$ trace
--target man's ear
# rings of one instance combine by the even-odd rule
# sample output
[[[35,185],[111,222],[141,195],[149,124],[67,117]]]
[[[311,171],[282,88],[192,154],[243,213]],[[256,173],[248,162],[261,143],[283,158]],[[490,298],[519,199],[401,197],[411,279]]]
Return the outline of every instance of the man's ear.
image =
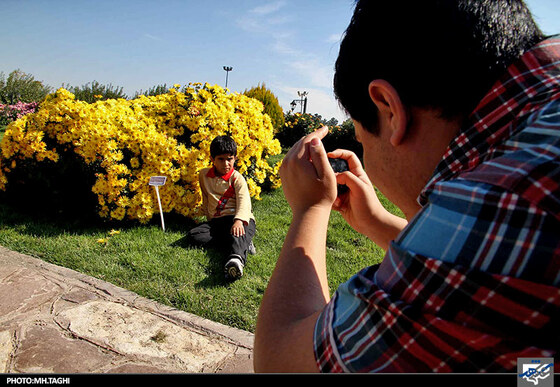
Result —
[[[408,123],[408,117],[406,109],[402,102],[398,93],[394,87],[388,82],[382,79],[378,79],[372,81],[369,85],[369,94],[372,101],[377,107],[379,111],[380,119],[386,120],[391,130],[390,142],[394,146],[400,145],[407,133]]]

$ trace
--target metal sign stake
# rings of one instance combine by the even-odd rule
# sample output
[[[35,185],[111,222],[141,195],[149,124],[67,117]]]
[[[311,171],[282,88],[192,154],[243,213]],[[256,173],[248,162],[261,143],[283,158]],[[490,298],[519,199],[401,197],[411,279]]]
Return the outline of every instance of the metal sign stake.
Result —
[[[159,186],[163,186],[164,185],[166,181],[166,177],[164,176],[154,176],[150,178],[149,185],[151,185],[155,187],[157,197],[160,214],[161,219],[161,223],[163,231],[165,231],[164,217],[163,214],[160,197],[159,192]]]

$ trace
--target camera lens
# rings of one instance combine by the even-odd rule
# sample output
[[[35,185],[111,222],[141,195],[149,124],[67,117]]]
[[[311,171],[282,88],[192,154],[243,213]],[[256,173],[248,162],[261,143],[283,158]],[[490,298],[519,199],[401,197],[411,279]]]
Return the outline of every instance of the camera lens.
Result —
[[[329,162],[331,166],[336,173],[344,172],[349,170],[348,164],[346,160],[338,158],[329,158]],[[348,187],[345,185],[338,184],[337,187],[337,194],[340,195],[348,191]]]

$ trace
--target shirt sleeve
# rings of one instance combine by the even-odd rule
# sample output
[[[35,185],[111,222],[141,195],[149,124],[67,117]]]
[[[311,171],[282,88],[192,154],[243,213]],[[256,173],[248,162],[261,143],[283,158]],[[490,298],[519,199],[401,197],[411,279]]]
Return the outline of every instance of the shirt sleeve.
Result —
[[[560,250],[560,244],[557,237],[560,224],[554,217],[516,193],[504,188],[484,182],[459,179],[454,181],[438,183],[434,192],[430,196],[430,202],[419,213],[399,237],[397,241],[402,248],[427,257],[438,259],[453,265],[478,269],[485,272],[560,286],[560,278],[556,256]]]
[[[236,173],[234,185],[236,194],[236,209],[234,217],[241,220],[247,225],[253,217],[252,212],[252,208],[251,199],[247,184],[245,179],[240,173]]]

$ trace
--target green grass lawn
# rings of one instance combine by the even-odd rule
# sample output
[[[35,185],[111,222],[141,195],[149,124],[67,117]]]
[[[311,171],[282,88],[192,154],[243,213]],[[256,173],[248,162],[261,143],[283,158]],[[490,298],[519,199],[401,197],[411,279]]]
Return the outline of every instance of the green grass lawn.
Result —
[[[166,232],[162,230],[157,215],[149,225],[126,226],[119,229],[109,225],[86,226],[78,222],[20,213],[0,202],[0,245],[104,280],[137,293],[143,296],[211,320],[253,332],[260,302],[275,264],[291,219],[290,210],[280,189],[279,189],[262,195],[262,200],[253,202],[255,216],[257,220],[257,233],[254,241],[258,254],[249,257],[244,276],[236,282],[229,282],[224,279],[222,258],[216,251],[187,247],[183,239],[193,223],[176,217],[166,217]],[[366,238],[352,230],[338,213],[332,213],[327,244],[328,271],[331,291],[363,267],[379,262],[383,255],[383,251]],[[119,232],[113,235],[109,232],[114,228]],[[390,210],[399,213],[393,206]]]

